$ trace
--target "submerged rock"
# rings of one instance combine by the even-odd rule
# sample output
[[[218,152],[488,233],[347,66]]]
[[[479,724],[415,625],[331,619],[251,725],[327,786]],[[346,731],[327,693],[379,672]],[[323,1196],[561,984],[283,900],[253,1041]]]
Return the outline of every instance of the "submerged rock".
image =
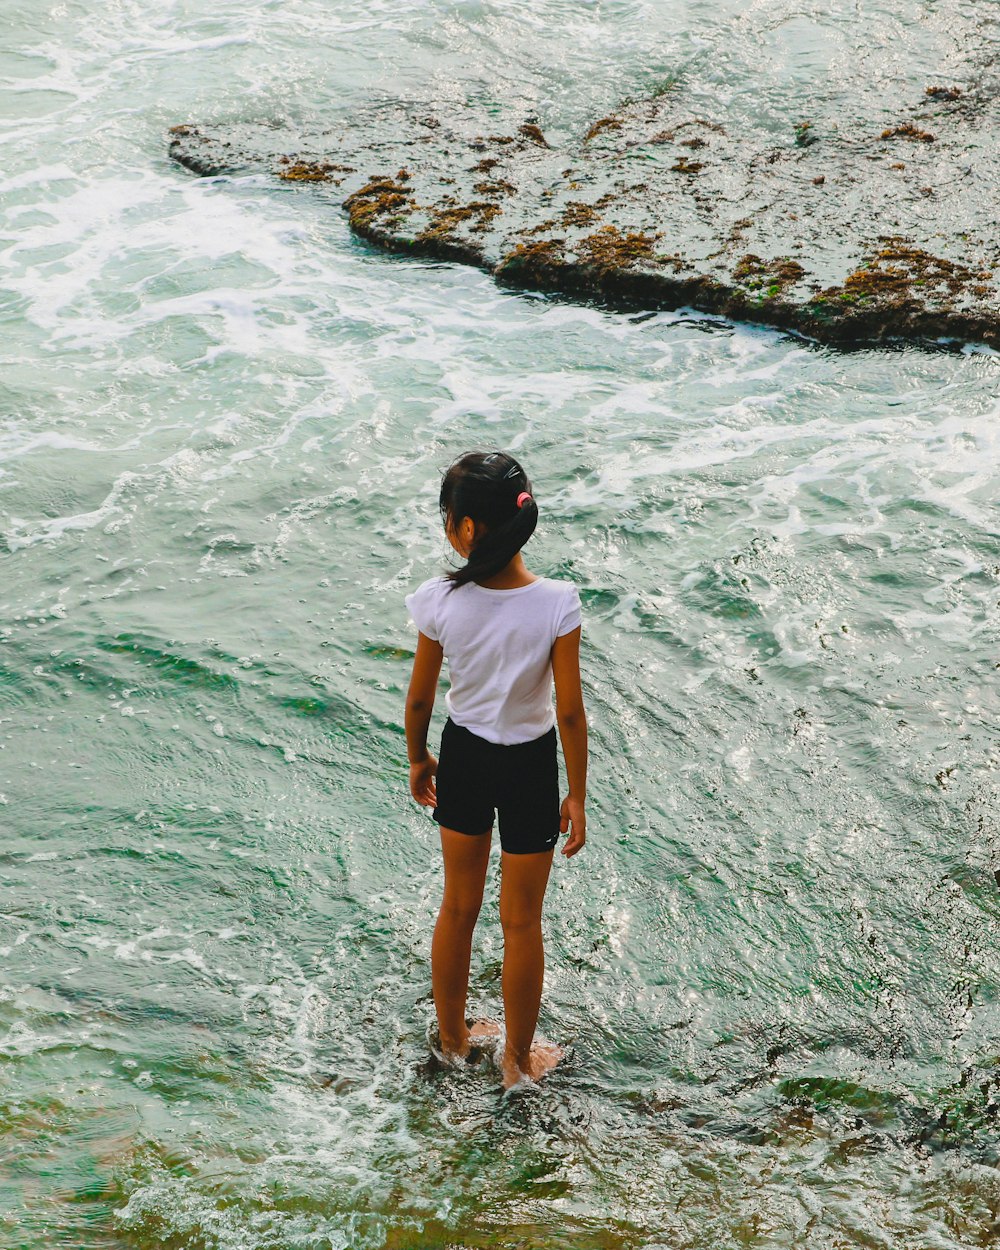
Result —
[[[1000,347],[1000,241],[995,228],[1000,202],[1000,80],[988,65],[966,86],[930,84],[895,121],[813,116],[781,135],[730,127],[721,101],[717,113],[692,112],[679,88],[629,104],[592,123],[574,144],[559,146],[532,119],[488,122],[469,108],[456,116],[396,107],[353,116],[332,128],[308,133],[272,125],[178,126],[171,133],[170,154],[201,176],[264,171],[285,182],[310,184],[343,206],[355,234],[385,249],[476,265],[506,285],[637,309],[693,309],[796,331],[825,343],[852,346],[898,341],[972,340]]]

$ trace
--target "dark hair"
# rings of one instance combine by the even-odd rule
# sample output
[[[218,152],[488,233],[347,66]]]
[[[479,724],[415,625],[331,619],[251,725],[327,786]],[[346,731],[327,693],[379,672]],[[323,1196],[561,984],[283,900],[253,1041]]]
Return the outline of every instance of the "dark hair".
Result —
[[[442,481],[439,503],[443,521],[456,526],[465,516],[484,529],[471,551],[466,564],[447,573],[452,589],[473,581],[487,580],[504,569],[530,538],[537,525],[538,509],[531,495],[531,484],[519,463],[506,452],[497,451],[492,453],[470,452],[458,458],[446,471]],[[530,497],[517,503],[524,493]]]

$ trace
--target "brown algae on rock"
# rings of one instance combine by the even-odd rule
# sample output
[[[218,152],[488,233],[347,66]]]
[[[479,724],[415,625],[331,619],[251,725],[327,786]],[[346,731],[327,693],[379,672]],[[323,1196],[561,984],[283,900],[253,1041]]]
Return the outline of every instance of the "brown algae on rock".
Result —
[[[517,279],[530,279],[533,286],[545,285],[546,275],[552,275],[565,264],[565,240],[560,238],[536,241],[532,243],[520,243],[500,261],[495,272],[499,276]]]
[[[893,127],[884,129],[880,137],[884,139],[901,138],[916,142],[930,143],[935,141],[935,135],[920,129],[910,121]]]
[[[773,130],[731,126],[721,104],[716,118],[701,100],[692,108],[681,88],[624,103],[581,129],[577,141],[553,147],[534,118],[484,116],[471,106],[454,112],[381,105],[326,129],[304,134],[268,124],[221,127],[179,125],[169,135],[171,157],[202,176],[262,169],[289,183],[333,186],[355,234],[382,248],[480,266],[506,285],[632,308],[689,308],[801,332],[825,343],[854,346],[898,339],[979,341],[1000,347],[1000,245],[994,239],[1000,187],[1000,92],[969,70],[970,88],[919,85],[919,96],[884,100],[888,117],[909,119],[878,127],[867,117],[812,116],[777,146]],[[894,158],[901,142],[910,144],[905,162]]]
[[[469,229],[477,233],[483,232],[494,217],[502,213],[502,208],[493,202],[480,201],[465,205],[461,205],[432,211],[430,224],[417,236],[417,242],[429,242],[445,240],[453,235],[455,231],[461,224],[471,222]]]
[[[584,136],[584,143],[588,143],[600,134],[605,131],[622,129],[623,123],[617,118],[613,116],[607,116],[593,123]]]
[[[807,272],[800,263],[789,257],[783,257],[765,261],[755,254],[745,254],[733,269],[733,278],[745,286],[749,290],[759,292],[762,298],[772,299],[781,295],[787,287],[797,284],[805,278]]]
[[[840,299],[845,302],[879,300],[894,305],[897,309],[933,298],[960,297],[967,288],[978,294],[988,293],[989,288],[982,285],[982,280],[993,276],[987,272],[972,270],[965,266],[934,255],[899,238],[882,239],[884,245],[859,267],[845,278],[843,284],[823,291],[818,300]],[[925,288],[922,293],[914,289]]]
[[[286,166],[277,171],[278,177],[285,181],[304,182],[340,182],[332,177],[335,172],[354,172],[352,167],[325,162],[295,161],[287,157],[283,157],[280,163]]]
[[[602,273],[630,268],[641,262],[655,263],[654,249],[657,237],[640,232],[624,234],[614,225],[606,225],[577,244],[576,250],[582,262]]]
[[[415,207],[411,200],[412,192],[399,177],[376,176],[346,199],[344,203],[352,229],[364,236],[370,234],[377,217],[397,218],[401,210]]]
[[[690,175],[696,175],[701,172],[704,167],[703,162],[691,161],[686,156],[681,156],[671,167],[671,172],[683,173]]]
[[[543,133],[538,125],[531,123],[526,123],[519,127],[519,134],[542,147],[549,148],[550,146],[545,138]]]
[[[595,205],[591,205],[578,201],[571,201],[566,207],[562,214],[561,221],[566,227],[585,227],[594,223],[599,218],[599,210]]]

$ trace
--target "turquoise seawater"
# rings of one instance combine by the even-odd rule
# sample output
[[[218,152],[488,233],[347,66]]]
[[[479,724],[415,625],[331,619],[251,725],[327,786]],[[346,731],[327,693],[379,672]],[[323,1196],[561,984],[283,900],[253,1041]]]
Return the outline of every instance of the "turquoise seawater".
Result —
[[[256,176],[198,180],[166,159],[166,128],[182,121],[322,119],[381,98],[512,104],[568,135],[621,100],[676,78],[789,137],[807,99],[875,107],[886,85],[949,73],[949,33],[977,11],[970,3],[842,3],[451,2],[3,2],[0,77],[0,1245],[6,1250],[369,1250],[475,1246],[610,1250],[777,1247],[943,1250],[1000,1243],[1000,1020],[998,772],[1000,361],[978,349],[835,353],[775,333],[677,313],[638,317],[503,291],[471,269],[383,256],[356,240],[322,193]],[[504,1100],[496,1075],[428,1068],[429,943],[442,880],[435,826],[407,797],[401,709],[414,641],[401,599],[445,561],[435,496],[442,466],[472,446],[512,448],[531,472],[543,519],[525,555],[534,571],[575,581],[584,604],[584,679],[593,739],[589,846],[553,868],[542,1032],[572,1048],[568,1062],[534,1091]],[[496,863],[474,950],[472,1008],[496,1016],[500,1006]]]

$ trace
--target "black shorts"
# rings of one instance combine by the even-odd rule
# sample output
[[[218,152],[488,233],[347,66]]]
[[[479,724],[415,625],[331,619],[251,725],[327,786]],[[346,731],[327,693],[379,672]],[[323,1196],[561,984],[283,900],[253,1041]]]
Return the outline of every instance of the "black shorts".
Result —
[[[552,851],[559,837],[560,813],[555,727],[538,739],[510,745],[494,744],[448,719],[443,729],[436,780],[437,804],[433,816],[440,825],[471,836],[489,833],[494,823],[494,809],[498,809],[501,846],[505,853],[522,854]]]

